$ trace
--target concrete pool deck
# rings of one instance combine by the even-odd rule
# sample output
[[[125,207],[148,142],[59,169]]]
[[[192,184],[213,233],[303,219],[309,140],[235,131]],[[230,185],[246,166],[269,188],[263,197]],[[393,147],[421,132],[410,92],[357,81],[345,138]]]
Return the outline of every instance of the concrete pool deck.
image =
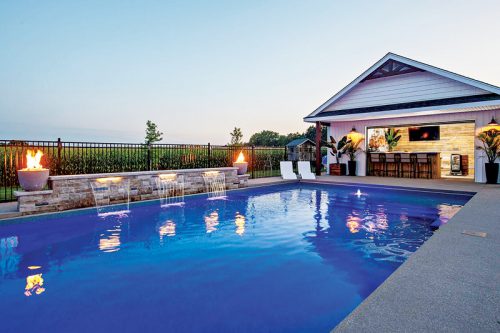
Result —
[[[439,229],[433,236],[332,331],[337,332],[427,332],[431,331],[450,332],[464,331],[471,332],[498,332],[500,328],[500,255],[500,185],[477,184],[469,180],[451,179],[432,180],[370,177],[321,176],[316,180],[320,182],[410,187],[426,189],[477,192],[475,196],[444,226]],[[285,182],[279,177],[249,180],[248,186],[259,186]],[[474,236],[474,233],[486,233],[486,237]],[[11,206],[5,206],[5,211],[12,210]],[[0,204],[0,217],[2,211]]]

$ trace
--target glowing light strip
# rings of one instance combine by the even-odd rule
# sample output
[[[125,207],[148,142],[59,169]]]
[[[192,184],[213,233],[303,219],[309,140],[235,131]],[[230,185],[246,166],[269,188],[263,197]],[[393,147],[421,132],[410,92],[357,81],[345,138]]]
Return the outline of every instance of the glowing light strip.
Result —
[[[175,180],[177,178],[177,174],[160,174],[159,177],[160,179],[165,180]]]
[[[113,183],[118,182],[122,180],[122,177],[106,177],[104,178],[97,178],[96,181],[100,183],[113,182]]]

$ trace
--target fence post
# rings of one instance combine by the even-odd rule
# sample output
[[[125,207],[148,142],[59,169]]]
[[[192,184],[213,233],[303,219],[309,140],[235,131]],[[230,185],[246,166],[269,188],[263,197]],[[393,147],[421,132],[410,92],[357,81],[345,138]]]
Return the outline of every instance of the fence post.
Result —
[[[256,146],[252,145],[251,156],[251,164],[252,172],[251,170],[252,178],[253,179],[255,179],[255,147]]]
[[[151,156],[151,145],[152,144],[148,143],[147,152],[147,159],[148,171],[151,171],[151,163],[152,165]]]
[[[61,161],[62,145],[61,138],[58,138],[57,141],[57,162],[56,171],[59,176],[61,173]]]
[[[211,145],[209,141],[207,148],[208,162],[208,168],[211,168]]]

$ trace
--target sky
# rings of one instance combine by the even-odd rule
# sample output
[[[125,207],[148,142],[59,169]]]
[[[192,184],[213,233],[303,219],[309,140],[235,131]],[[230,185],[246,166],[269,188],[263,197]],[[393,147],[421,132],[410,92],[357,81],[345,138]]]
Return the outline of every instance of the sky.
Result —
[[[500,1],[313,1],[216,1],[151,1],[145,0],[49,1],[0,0],[0,139],[31,139],[124,142],[143,142],[146,120],[153,120],[164,133],[164,143],[198,143],[227,144],[230,139],[229,134],[235,126],[242,129],[246,142],[253,133],[266,129],[282,133],[303,132],[308,125],[302,119],[387,53],[391,52],[500,86]]]

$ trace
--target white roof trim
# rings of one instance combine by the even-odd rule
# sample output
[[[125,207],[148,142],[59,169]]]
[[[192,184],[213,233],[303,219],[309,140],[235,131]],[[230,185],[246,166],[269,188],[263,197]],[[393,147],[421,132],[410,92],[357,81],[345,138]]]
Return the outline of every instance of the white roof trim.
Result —
[[[442,69],[429,65],[392,53],[388,53],[381,59],[365,71],[353,81],[341,90],[306,117],[312,117],[323,111],[325,109],[330,105],[341,98],[356,86],[360,82],[388,60],[394,60],[426,71],[432,73],[454,80],[500,95],[500,87],[495,86]]]
[[[415,116],[428,115],[434,115],[450,113],[454,113],[476,111],[496,110],[500,110],[500,106],[499,101],[488,101],[484,102],[477,102],[460,104],[460,108],[455,105],[436,106],[413,108],[409,109],[385,111],[365,113],[341,115],[335,116],[311,118],[304,121],[313,123],[317,121],[326,122],[347,121],[351,121],[368,119],[391,118]]]

